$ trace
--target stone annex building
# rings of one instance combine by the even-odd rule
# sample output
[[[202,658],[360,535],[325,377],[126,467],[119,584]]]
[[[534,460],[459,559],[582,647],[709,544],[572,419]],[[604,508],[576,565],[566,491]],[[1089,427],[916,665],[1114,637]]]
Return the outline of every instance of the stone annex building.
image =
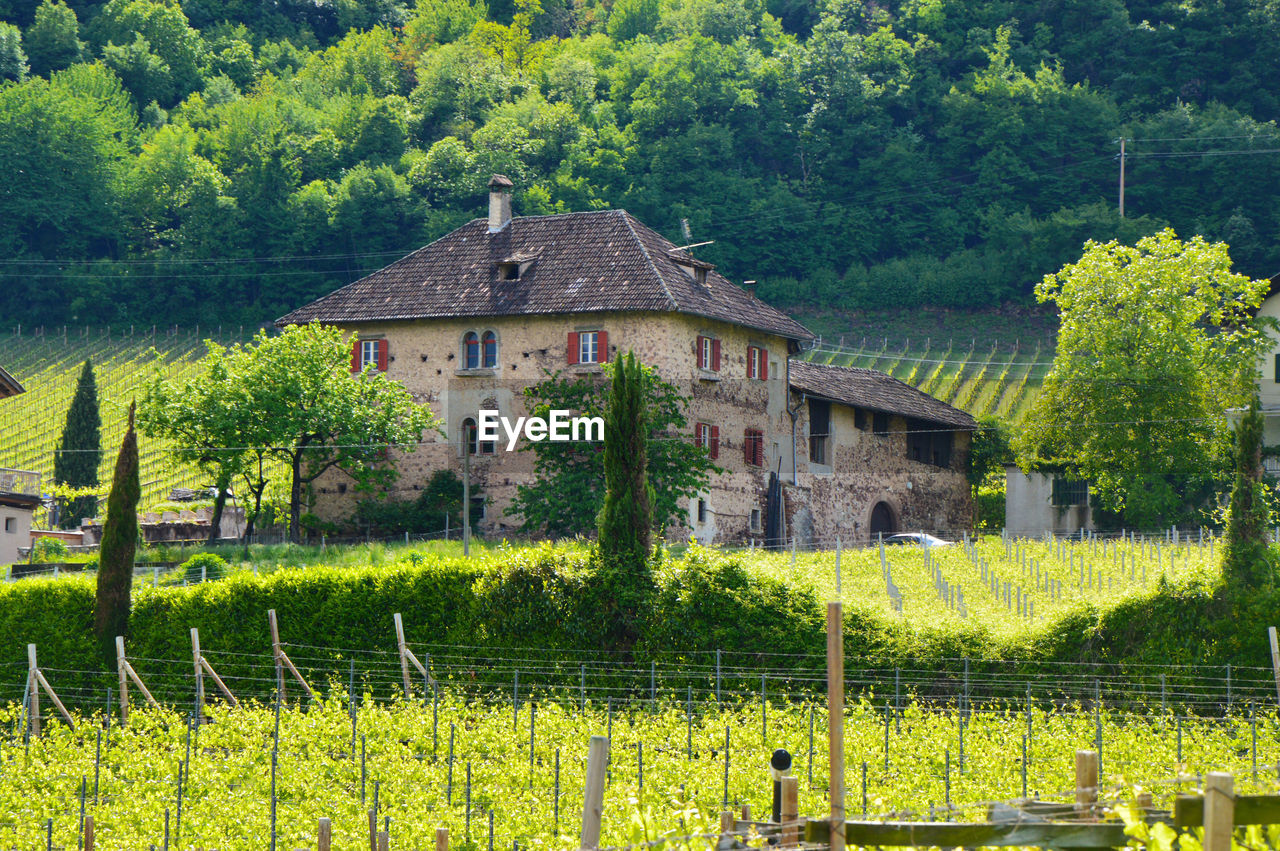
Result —
[[[599,373],[602,363],[629,349],[689,398],[690,439],[706,447],[724,472],[688,505],[687,531],[704,543],[793,538],[800,544],[868,541],[878,532],[967,529],[972,509],[964,472],[973,418],[880,372],[807,363],[797,358],[816,338],[804,327],[620,210],[512,218],[509,179],[492,178],[488,220],[476,219],[421,249],[276,321],[281,326],[317,321],[353,332],[352,370],[373,364],[430,406],[450,434],[401,458],[399,487],[407,497],[443,465],[461,473],[463,440],[469,444],[472,487],[486,505],[481,530],[500,534],[518,528],[518,518],[503,515],[518,485],[533,478],[533,454],[475,440],[475,419],[480,409],[497,409],[510,420],[526,414],[522,390],[552,372],[564,375]],[[338,473],[317,482],[313,511],[323,518],[346,518],[354,506],[348,484]]]

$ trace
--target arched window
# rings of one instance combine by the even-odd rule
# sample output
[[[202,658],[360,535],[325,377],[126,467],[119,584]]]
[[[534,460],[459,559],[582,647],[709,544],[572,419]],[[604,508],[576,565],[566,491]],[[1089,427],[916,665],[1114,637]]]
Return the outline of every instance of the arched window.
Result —
[[[496,333],[492,330],[484,332],[482,339],[482,350],[483,366],[487,368],[492,368],[496,367],[497,359],[498,345]]]
[[[461,439],[467,453],[472,456],[476,456],[478,449],[478,432],[476,419],[468,417],[463,420],[461,434]]]
[[[467,332],[463,339],[463,358],[464,368],[469,369],[474,369],[480,367],[481,349],[479,336],[474,332]]]

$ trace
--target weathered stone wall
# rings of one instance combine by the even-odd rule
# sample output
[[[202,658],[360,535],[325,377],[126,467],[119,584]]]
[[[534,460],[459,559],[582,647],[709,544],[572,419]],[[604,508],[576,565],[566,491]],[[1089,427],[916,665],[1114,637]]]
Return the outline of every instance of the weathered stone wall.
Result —
[[[447,435],[428,434],[416,452],[396,457],[401,473],[395,492],[399,498],[412,498],[439,467],[448,466],[460,475],[462,422],[482,408],[495,408],[510,419],[527,414],[522,391],[554,372],[571,375],[600,373],[600,366],[567,364],[567,342],[570,331],[606,330],[610,356],[630,350],[690,399],[686,437],[691,441],[698,421],[719,428],[719,468],[707,490],[688,502],[687,530],[671,530],[676,537],[689,533],[708,543],[762,538],[762,528],[752,528],[752,509],[763,515],[768,473],[776,470],[787,484],[793,479],[793,436],[786,381],[787,340],[725,323],[685,315],[617,312],[608,314],[502,317],[391,323],[347,328],[365,338],[384,337],[389,341],[388,377],[403,383],[419,402],[430,405]],[[869,514],[876,501],[889,501],[904,527],[943,531],[968,527],[970,500],[962,471],[967,435],[958,435],[950,471],[907,460],[903,419],[893,419],[894,436],[879,439],[854,428],[852,409],[833,404],[834,464],[828,469],[809,469],[806,415],[802,404],[796,428],[799,488],[788,494],[788,519],[797,518],[796,534],[823,542],[841,535],[851,540],[865,536]],[[519,485],[533,478],[533,454],[505,451],[505,441],[494,454],[471,457],[472,493],[483,493],[488,501],[482,532],[508,535],[518,528],[520,519],[504,515]],[[313,486],[313,512],[325,519],[344,521],[354,509],[354,485],[342,472],[332,471]],[[495,368],[463,370],[463,335],[494,330],[500,343]],[[721,340],[721,368],[718,373],[697,369],[696,337],[711,336]],[[768,380],[747,379],[747,346],[765,347],[769,363]],[[748,427],[764,433],[764,466],[747,464],[744,447]],[[703,501],[705,521],[698,521],[698,501]]]

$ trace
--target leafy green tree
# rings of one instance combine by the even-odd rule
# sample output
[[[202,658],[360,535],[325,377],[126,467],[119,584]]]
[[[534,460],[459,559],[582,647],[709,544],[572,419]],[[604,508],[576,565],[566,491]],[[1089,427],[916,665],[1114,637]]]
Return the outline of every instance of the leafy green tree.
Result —
[[[101,460],[101,421],[95,376],[90,359],[86,358],[69,408],[54,462],[54,482],[76,488],[93,488],[99,484],[98,470]],[[59,526],[65,529],[77,527],[82,517],[94,517],[97,513],[96,497],[86,496],[69,501],[60,507]]]
[[[236,372],[243,355],[239,347],[228,349],[212,341],[205,341],[206,353],[195,370],[182,377],[171,378],[158,360],[156,372],[144,392],[139,412],[139,424],[144,434],[172,442],[171,454],[182,462],[195,464],[213,481],[216,494],[208,541],[216,542],[232,481],[243,480],[253,502],[246,506],[247,520],[246,538],[251,535],[268,483],[267,455],[274,433],[253,407],[249,389]]]
[[[142,35],[136,35],[132,41],[124,44],[109,43],[102,48],[102,62],[115,73],[132,96],[139,111],[151,103],[162,104],[173,103],[175,88],[174,76],[169,65],[150,49],[150,44]]]
[[[47,77],[51,72],[65,68],[80,60],[84,46],[79,37],[79,28],[76,13],[61,0],[44,0],[36,11],[34,22],[26,31],[24,39],[32,73]]]
[[[534,483],[520,486],[507,514],[521,516],[525,531],[559,536],[587,535],[594,531],[604,500],[604,451],[600,444],[541,442],[524,445],[520,450],[534,452]],[[643,401],[648,431],[646,446],[648,480],[654,491],[651,503],[655,530],[683,522],[680,503],[706,487],[712,473],[719,473],[705,449],[684,438],[688,424],[685,414],[688,401],[673,384],[663,381],[650,367],[640,366]],[[602,376],[563,377],[558,373],[549,373],[546,380],[524,391],[532,415],[546,417],[552,408],[576,411],[585,416],[604,416],[611,403],[616,363],[607,363]]]
[[[101,539],[95,603],[95,633],[105,665],[110,664],[115,658],[114,636],[127,636],[134,563],[138,537],[137,509],[141,494],[137,437],[134,426],[135,406],[130,404],[127,428],[117,460]]]
[[[22,46],[22,34],[18,27],[8,23],[0,22],[0,81],[11,80],[20,81],[24,79],[28,72],[28,62]]]
[[[250,408],[271,427],[271,454],[286,464],[290,472],[290,533],[297,538],[305,488],[330,469],[337,468],[362,484],[390,482],[396,473],[388,461],[388,450],[413,451],[422,439],[424,431],[437,425],[428,408],[415,403],[406,388],[368,366],[360,375],[350,372],[351,344],[338,329],[313,325],[286,328],[278,337],[259,332],[252,345],[237,352],[243,359],[235,373],[248,388]]]
[[[1130,245],[1087,243],[1082,259],[1045,278],[1036,290],[1040,301],[1056,303],[1060,311],[1060,328],[1054,365],[1014,441],[1023,469],[1041,464],[1065,470],[1072,479],[1089,479],[1096,507],[1132,528],[1152,528],[1194,518],[1216,489],[1215,455],[1226,439],[1224,410],[1245,405],[1255,391],[1256,365],[1268,341],[1253,313],[1267,293],[1268,282],[1232,273],[1226,246],[1197,238],[1184,242],[1169,229]]]
[[[129,46],[136,55],[154,55],[159,61],[158,65],[146,59],[145,64],[166,67],[172,76],[173,96],[160,106],[170,106],[174,98],[179,99],[202,86],[201,68],[204,63],[206,48],[199,32],[192,28],[178,3],[167,3],[156,0],[110,0],[88,27],[91,38],[100,48],[112,43],[118,47]],[[139,47],[140,41],[145,43],[145,49]]]
[[[650,565],[654,491],[647,474],[647,419],[645,403],[645,377],[640,364],[630,352],[625,358],[619,353],[614,365],[609,403],[606,409],[603,457],[605,496],[597,522],[600,575],[614,609],[624,638],[636,636],[648,601],[656,590]]]
[[[1270,498],[1264,481],[1261,459],[1264,420],[1256,396],[1236,428],[1234,457],[1235,472],[1224,536],[1223,572],[1228,581],[1245,590],[1258,590],[1272,587],[1275,583],[1278,566],[1277,558],[1268,541],[1271,522]]]

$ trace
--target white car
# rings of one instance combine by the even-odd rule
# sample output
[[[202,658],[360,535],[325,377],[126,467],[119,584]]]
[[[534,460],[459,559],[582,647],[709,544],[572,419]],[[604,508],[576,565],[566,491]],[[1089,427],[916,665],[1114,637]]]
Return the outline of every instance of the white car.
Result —
[[[927,548],[952,545],[953,542],[946,541],[922,532],[896,534],[884,539],[884,545],[917,545]]]

